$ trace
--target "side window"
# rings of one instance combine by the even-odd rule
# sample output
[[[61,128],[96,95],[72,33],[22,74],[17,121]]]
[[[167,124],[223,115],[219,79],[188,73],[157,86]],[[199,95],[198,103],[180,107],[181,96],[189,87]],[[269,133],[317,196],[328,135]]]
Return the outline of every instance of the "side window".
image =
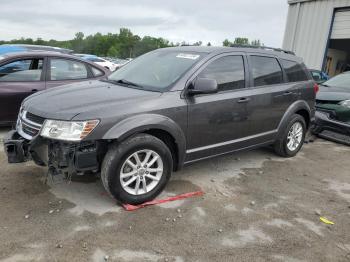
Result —
[[[308,78],[302,66],[296,62],[287,60],[280,60],[282,61],[282,65],[284,68],[286,72],[288,79],[289,82],[293,82],[304,81],[308,80]]]
[[[88,73],[85,64],[77,61],[57,58],[58,59],[51,59],[50,75],[50,79],[53,80],[69,80],[80,79],[84,79],[88,77]]]
[[[227,56],[219,58],[208,65],[198,76],[198,77],[202,78],[206,78],[215,79],[218,84],[219,91],[224,91],[229,90],[240,89],[245,87],[244,67],[243,56]]]
[[[260,86],[278,84],[283,82],[283,76],[281,68],[278,62],[275,58],[270,57],[256,56],[251,56],[251,60],[252,66],[251,64],[253,78],[254,80],[254,86]]]
[[[43,67],[43,59],[32,58],[34,59],[26,59],[14,61],[1,66],[0,67],[0,82],[10,82],[23,81],[27,82],[36,81],[40,81]]]
[[[93,73],[94,77],[98,77],[104,75],[104,72],[99,69],[95,68],[96,67],[91,66],[91,69]]]

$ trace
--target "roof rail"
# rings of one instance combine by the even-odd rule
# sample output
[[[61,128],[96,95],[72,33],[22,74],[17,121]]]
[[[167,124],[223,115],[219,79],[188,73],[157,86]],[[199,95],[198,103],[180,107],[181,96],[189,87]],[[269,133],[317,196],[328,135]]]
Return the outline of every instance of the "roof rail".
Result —
[[[291,51],[282,49],[280,48],[276,48],[264,46],[247,45],[236,44],[232,44],[231,47],[235,47],[248,48],[254,48],[258,49],[271,50],[279,52],[282,52],[288,54],[295,55],[295,53]]]

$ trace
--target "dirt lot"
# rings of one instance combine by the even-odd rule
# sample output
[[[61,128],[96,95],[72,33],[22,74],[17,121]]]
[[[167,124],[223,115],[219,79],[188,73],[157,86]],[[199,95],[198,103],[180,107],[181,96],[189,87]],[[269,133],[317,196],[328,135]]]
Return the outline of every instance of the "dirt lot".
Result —
[[[203,189],[206,195],[198,197],[146,208],[127,213],[113,202],[104,192],[99,180],[48,185],[43,184],[45,170],[30,164],[7,165],[2,147],[0,153],[0,261],[103,261],[108,257],[108,261],[300,261],[350,261],[350,148],[319,139],[313,143],[307,145],[297,157],[287,160],[276,157],[269,149],[264,149],[222,157],[195,164],[174,175],[163,196]],[[324,224],[319,220],[319,213],[336,223],[332,226]]]

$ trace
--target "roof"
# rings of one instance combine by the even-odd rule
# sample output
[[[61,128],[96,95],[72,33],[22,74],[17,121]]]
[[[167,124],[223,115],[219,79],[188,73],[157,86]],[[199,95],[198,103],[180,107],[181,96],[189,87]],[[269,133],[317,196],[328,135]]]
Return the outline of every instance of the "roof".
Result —
[[[3,54],[0,55],[0,58],[9,59],[13,58],[30,57],[43,57],[48,56],[50,57],[69,58],[77,60],[91,65],[92,66],[96,67],[106,72],[106,70],[104,67],[100,66],[97,64],[81,58],[81,57],[64,53],[51,51],[21,51],[19,52],[14,52]]]
[[[51,51],[55,51],[65,53],[71,53],[74,51],[69,49],[51,46],[38,45],[22,44],[2,44],[1,46],[0,44],[0,49],[8,49],[9,51],[13,50],[15,51],[30,50],[34,51],[38,50]]]
[[[271,49],[267,48],[267,49],[256,47],[224,47],[202,46],[180,46],[178,47],[172,47],[161,49],[164,50],[173,50],[181,52],[199,52],[211,54],[218,54],[228,52],[234,52],[255,53],[264,54],[271,55],[271,54],[282,58],[296,60],[302,60],[294,55],[285,53],[286,52],[280,51],[269,50]]]
[[[25,56],[56,56],[63,57],[72,58],[72,57],[80,59],[80,58],[76,56],[63,53],[59,52],[51,51],[33,51],[27,50],[29,51],[19,51],[2,54],[0,55],[3,57],[7,57],[12,58],[10,57]]]

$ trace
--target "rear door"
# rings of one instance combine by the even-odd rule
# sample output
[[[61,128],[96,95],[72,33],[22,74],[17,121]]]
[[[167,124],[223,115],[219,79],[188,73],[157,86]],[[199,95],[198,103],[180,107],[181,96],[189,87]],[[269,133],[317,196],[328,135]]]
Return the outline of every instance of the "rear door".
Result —
[[[0,66],[0,122],[5,123],[10,123],[16,121],[17,115],[22,101],[28,96],[34,93],[45,89],[44,73],[44,57],[25,57],[27,58],[15,59],[3,62]]]
[[[47,80],[46,87],[49,88],[60,86],[76,82],[81,82],[93,77],[91,70],[87,64],[83,62],[77,60],[57,57],[49,57],[49,64],[47,72]]]
[[[254,53],[249,55],[248,58],[250,69],[250,75],[251,85],[250,89],[252,93],[250,104],[251,115],[250,122],[250,127],[246,135],[255,136],[261,136],[266,140],[273,139],[274,134],[276,133],[280,122],[289,105],[296,101],[298,96],[298,90],[292,85],[286,82],[286,76],[279,61],[276,57],[263,54],[258,54]]]

